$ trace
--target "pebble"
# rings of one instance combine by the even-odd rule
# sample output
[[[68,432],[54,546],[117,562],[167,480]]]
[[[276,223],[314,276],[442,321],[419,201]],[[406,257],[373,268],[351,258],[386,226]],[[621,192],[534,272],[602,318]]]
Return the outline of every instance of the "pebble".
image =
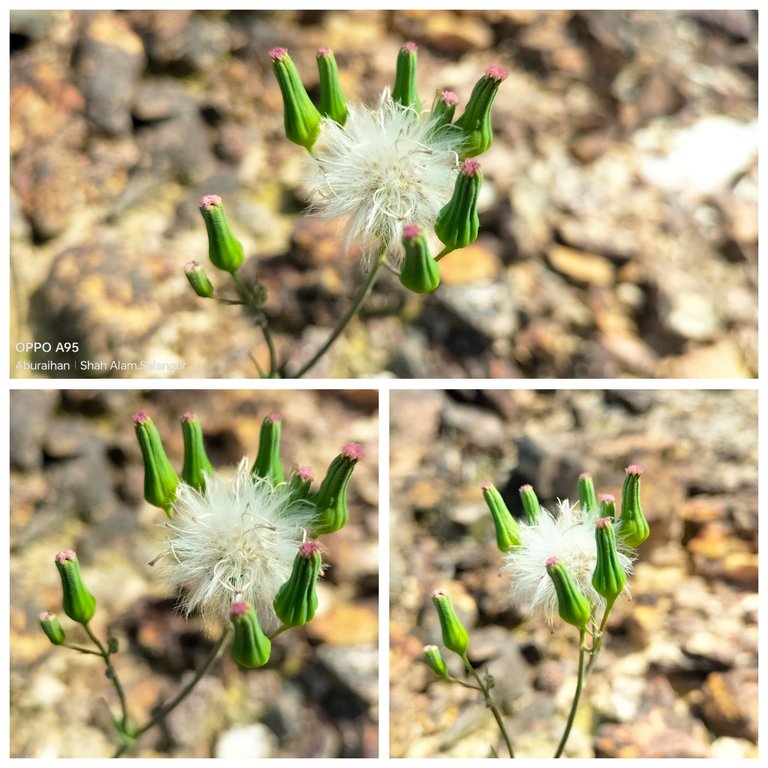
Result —
[[[258,723],[229,729],[222,734],[216,744],[214,757],[218,759],[261,759],[273,757],[277,745],[277,741],[274,735],[267,726]]]

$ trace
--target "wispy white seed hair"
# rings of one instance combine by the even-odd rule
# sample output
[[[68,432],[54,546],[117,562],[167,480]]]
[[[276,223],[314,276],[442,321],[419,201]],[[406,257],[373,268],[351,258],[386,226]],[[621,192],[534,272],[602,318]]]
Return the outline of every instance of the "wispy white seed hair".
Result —
[[[403,252],[401,241],[403,226],[416,223],[426,231],[432,231],[438,213],[451,197],[458,164],[457,150],[462,140],[461,132],[448,126],[438,131],[428,112],[418,114],[414,109],[395,102],[385,89],[376,109],[351,105],[344,127],[329,118],[323,118],[321,131],[312,156],[307,159],[304,187],[310,201],[310,212],[325,218],[347,217],[347,246],[359,240],[366,268],[384,248],[392,261],[399,262]]]
[[[520,545],[507,553],[502,571],[511,575],[511,598],[516,605],[532,614],[543,613],[551,627],[558,612],[558,601],[554,584],[546,569],[546,560],[554,556],[564,565],[592,606],[601,609],[605,604],[604,598],[597,593],[592,584],[597,555],[595,524],[600,515],[599,509],[581,511],[577,504],[572,505],[568,500],[558,500],[557,515],[553,514],[542,508],[538,523],[534,525],[520,524]],[[625,552],[619,551],[618,556],[620,564],[629,576],[633,561]]]
[[[285,483],[276,487],[268,480],[252,476],[247,459],[243,459],[233,480],[227,480],[216,474],[208,478],[204,493],[182,482],[178,487],[173,519],[164,524],[167,531],[166,547],[158,562],[160,574],[169,587],[180,592],[180,607],[187,615],[197,610],[208,624],[217,619],[228,620],[232,601],[245,600],[254,605],[263,629],[269,632],[278,622],[271,604],[278,590],[289,577],[299,547],[305,539],[317,510],[308,502],[295,500]]]

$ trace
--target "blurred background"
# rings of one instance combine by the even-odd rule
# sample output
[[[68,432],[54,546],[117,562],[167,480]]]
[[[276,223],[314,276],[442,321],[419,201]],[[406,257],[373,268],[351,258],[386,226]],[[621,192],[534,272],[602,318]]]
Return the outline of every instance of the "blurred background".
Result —
[[[371,103],[393,80],[397,50],[408,39],[419,44],[418,86],[426,104],[437,88],[452,88],[465,105],[474,83],[489,63],[498,62],[511,72],[494,103],[495,144],[482,160],[486,181],[481,202],[482,235],[474,246],[443,261],[443,285],[428,298],[406,294],[393,276],[385,276],[362,314],[312,375],[430,377],[752,377],[756,375],[757,139],[757,14],[752,11],[56,11],[22,10],[10,14],[12,342],[78,342],[77,360],[148,360],[166,364],[152,376],[209,377],[255,376],[251,354],[265,362],[259,334],[242,311],[194,297],[182,272],[187,260],[208,261],[205,231],[197,207],[202,193],[220,193],[249,260],[244,269],[268,285],[268,310],[280,354],[307,360],[348,305],[361,278],[358,254],[343,252],[336,225],[307,218],[299,191],[305,151],[284,139],[281,96],[266,52],[278,44],[289,48],[313,97],[319,92],[313,53],[319,45],[334,48],[349,101]],[[16,376],[53,375],[22,367],[39,359],[14,352],[11,368]],[[137,376],[146,373],[97,371],[85,375]]]
[[[174,694],[208,655],[216,638],[205,637],[198,617],[187,619],[174,611],[175,598],[154,577],[148,563],[161,552],[163,513],[143,501],[143,469],[130,415],[146,409],[158,426],[173,465],[180,468],[183,455],[179,415],[191,409],[201,417],[211,460],[219,471],[231,473],[243,455],[255,458],[261,420],[275,409],[283,415],[282,456],[287,469],[295,463],[313,466],[318,480],[346,441],[363,442],[368,455],[356,467],[349,489],[350,522],[343,530],[323,539],[328,569],[318,589],[320,608],[313,622],[276,638],[268,666],[257,670],[241,671],[226,652],[193,692],[166,720],[166,726],[150,730],[131,753],[143,757],[369,757],[378,755],[378,573],[377,392],[156,391],[148,393],[113,391],[16,391],[11,393],[11,565],[11,755],[17,757],[109,757],[114,750],[114,733],[105,704],[117,708],[114,691],[105,677],[101,660],[52,646],[39,628],[38,615],[43,609],[61,613],[61,587],[53,559],[58,551],[71,548],[77,551],[85,581],[98,600],[94,628],[103,639],[108,625],[121,642],[114,662],[126,690],[133,719],[143,723],[151,709]],[[62,624],[73,642],[87,640],[63,614]]]
[[[724,391],[516,391],[394,391],[392,395],[391,466],[391,752],[396,757],[488,757],[492,746],[506,755],[494,719],[475,692],[438,680],[422,660],[423,644],[442,644],[431,592],[446,588],[470,634],[470,659],[496,678],[494,693],[519,757],[552,757],[564,727],[576,683],[578,632],[558,619],[551,634],[543,618],[526,619],[509,601],[509,577],[498,573],[503,563],[480,486],[494,482],[515,514],[522,515],[517,488],[532,482],[543,505],[552,510],[556,498],[575,500],[578,474],[591,471],[599,493],[620,494],[625,465],[636,462],[645,468],[640,498],[652,532],[640,549],[630,584],[632,600],[618,601],[609,619],[607,639],[586,688],[565,756],[576,757],[757,757],[758,610],[757,393]],[[447,665],[460,677],[457,657],[445,651]]]

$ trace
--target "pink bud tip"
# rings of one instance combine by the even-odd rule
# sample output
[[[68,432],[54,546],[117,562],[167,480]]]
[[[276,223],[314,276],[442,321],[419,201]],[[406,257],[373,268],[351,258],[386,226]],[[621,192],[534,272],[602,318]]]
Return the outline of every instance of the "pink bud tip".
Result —
[[[76,560],[76,553],[72,550],[64,550],[57,553],[54,560],[58,563],[62,563],[66,561]]]
[[[419,237],[421,233],[420,227],[415,224],[409,224],[404,226],[403,231],[403,239],[410,239]]]
[[[194,412],[188,411],[184,413],[183,413],[181,417],[181,421],[184,422],[188,422],[196,418],[196,416]]]
[[[599,518],[596,522],[596,527],[601,528],[603,528],[612,521],[610,519],[609,517],[602,517],[604,518]]]
[[[273,61],[277,61],[287,56],[288,52],[287,48],[280,47],[276,47],[269,51],[269,56]]]
[[[268,420],[272,422],[277,422],[281,420],[281,416],[280,413],[276,412],[271,412],[267,417]]]
[[[320,546],[319,541],[308,539],[301,544],[299,548],[299,555],[304,558],[309,559],[317,552],[320,550]]]
[[[190,261],[185,265],[184,269],[187,273],[196,271],[200,266],[198,262],[194,261]]]
[[[550,567],[555,565],[559,562],[558,557],[553,555],[553,556],[548,557],[545,561],[545,567],[549,568]]]
[[[529,484],[525,484],[519,487],[519,492],[521,493],[525,493],[529,492],[533,490],[533,487]]]
[[[506,69],[497,64],[491,64],[485,71],[485,75],[492,79],[499,81],[503,81],[508,77],[508,73]]]
[[[416,43],[412,41],[408,41],[402,46],[402,50],[406,52],[412,53],[417,51],[418,47]]]
[[[323,57],[328,55],[332,53],[331,49],[327,47],[322,47],[317,49],[316,54],[317,57]]]
[[[443,90],[441,96],[441,100],[447,105],[457,105],[459,100],[457,94],[450,90]]]
[[[208,210],[212,207],[219,206],[222,204],[222,200],[220,196],[215,194],[210,194],[202,197],[200,203],[200,207]]]
[[[628,474],[637,475],[641,475],[645,472],[642,466],[632,464],[625,468],[625,472]]]
[[[314,472],[310,467],[306,466],[300,466],[297,470],[297,475],[301,480],[310,481],[314,480]]]
[[[438,589],[432,593],[432,597],[434,598],[444,596],[448,593],[443,589]]]
[[[592,478],[592,474],[588,472],[584,472],[579,475],[579,479],[590,479]]]
[[[230,612],[232,616],[241,616],[247,613],[248,609],[248,602],[241,600],[239,600],[232,603],[231,607]]]
[[[357,461],[362,460],[366,454],[362,444],[354,442],[350,442],[343,447],[342,451],[343,455],[352,460]]]
[[[145,411],[138,411],[133,414],[132,418],[133,422],[137,425],[141,425],[150,419],[148,415]]]
[[[481,489],[484,491],[490,490],[494,488],[493,484],[489,482],[487,482],[482,484]]]
[[[480,164],[478,161],[471,159],[466,159],[462,164],[460,168],[460,172],[465,176],[470,177],[475,175],[480,172]]]
[[[610,494],[601,494],[598,500],[601,502],[611,503],[615,502],[615,498],[614,495]]]
[[[55,617],[54,613],[50,611],[44,611],[40,613],[39,617],[40,621],[47,621]]]

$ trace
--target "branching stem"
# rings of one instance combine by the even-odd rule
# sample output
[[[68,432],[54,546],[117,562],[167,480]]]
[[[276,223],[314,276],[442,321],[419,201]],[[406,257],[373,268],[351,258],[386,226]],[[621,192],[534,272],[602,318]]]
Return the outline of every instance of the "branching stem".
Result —
[[[573,725],[578,708],[585,678],[585,661],[588,650],[586,646],[586,634],[585,630],[580,630],[579,645],[579,662],[577,683],[571,708],[565,728],[556,752],[553,758],[560,758],[564,750]]]

